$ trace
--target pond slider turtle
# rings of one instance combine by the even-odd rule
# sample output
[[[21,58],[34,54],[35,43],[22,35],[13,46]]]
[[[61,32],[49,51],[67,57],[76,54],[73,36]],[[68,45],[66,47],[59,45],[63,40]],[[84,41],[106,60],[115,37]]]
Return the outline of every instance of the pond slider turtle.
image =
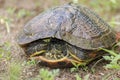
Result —
[[[40,63],[44,63],[44,65],[47,65],[53,67],[68,67],[73,64],[71,63],[76,63],[82,65],[84,65],[93,60],[99,56],[101,56],[103,52],[101,52],[100,48],[111,48],[116,42],[116,34],[114,30],[103,20],[95,13],[91,10],[83,6],[78,5],[76,4],[71,3],[67,4],[51,9],[40,14],[27,23],[22,30],[18,36],[17,41],[19,45],[23,48],[28,57],[33,58],[36,60],[40,61]]]

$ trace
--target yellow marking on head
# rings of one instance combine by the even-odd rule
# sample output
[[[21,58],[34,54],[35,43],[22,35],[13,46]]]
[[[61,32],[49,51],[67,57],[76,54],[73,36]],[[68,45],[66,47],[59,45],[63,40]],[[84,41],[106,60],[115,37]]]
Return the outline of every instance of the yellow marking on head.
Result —
[[[30,57],[33,57],[46,52],[46,50],[42,50],[37,52],[36,52],[31,55]]]

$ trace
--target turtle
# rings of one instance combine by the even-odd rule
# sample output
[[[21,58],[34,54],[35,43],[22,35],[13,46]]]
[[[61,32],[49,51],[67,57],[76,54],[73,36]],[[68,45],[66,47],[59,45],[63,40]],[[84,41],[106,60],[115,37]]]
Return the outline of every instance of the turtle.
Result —
[[[73,66],[73,62],[74,63],[81,65],[86,65],[95,59],[104,54],[106,54],[100,49],[103,48],[110,49],[116,42],[116,33],[114,29],[108,24],[97,14],[95,12],[88,8],[82,5],[72,3],[68,3],[68,4],[61,5],[51,9],[45,11],[41,13],[37,16],[32,19],[33,20],[28,21],[20,32],[17,37],[17,42],[20,47],[25,51],[25,53],[29,59],[34,59],[36,60],[43,65],[55,68],[58,67],[68,67]]]

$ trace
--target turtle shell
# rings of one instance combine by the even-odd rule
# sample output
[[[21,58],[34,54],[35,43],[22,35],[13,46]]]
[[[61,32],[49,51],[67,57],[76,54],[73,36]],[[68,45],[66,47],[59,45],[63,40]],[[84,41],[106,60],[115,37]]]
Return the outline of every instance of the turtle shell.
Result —
[[[67,42],[74,46],[79,47],[83,49],[93,50],[101,48],[106,48],[110,47],[115,43],[115,39],[116,39],[114,30],[95,13],[89,9],[83,6],[82,6],[75,4],[69,3],[71,4],[66,4],[52,9],[42,13],[43,14],[40,14],[27,23],[24,27],[24,28],[18,37],[17,41],[19,45],[24,45],[30,43],[39,39],[50,38],[50,37],[55,38],[66,41]]]

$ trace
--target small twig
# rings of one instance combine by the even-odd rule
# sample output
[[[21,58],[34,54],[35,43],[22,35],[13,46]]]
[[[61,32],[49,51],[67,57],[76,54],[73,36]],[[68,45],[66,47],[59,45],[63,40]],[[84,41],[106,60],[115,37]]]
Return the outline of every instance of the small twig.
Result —
[[[102,80],[107,80],[108,77],[114,74],[115,74],[116,70],[107,75],[102,78]]]
[[[91,67],[92,73],[94,69],[93,69],[97,64],[103,60],[105,59],[103,58],[100,59]]]

